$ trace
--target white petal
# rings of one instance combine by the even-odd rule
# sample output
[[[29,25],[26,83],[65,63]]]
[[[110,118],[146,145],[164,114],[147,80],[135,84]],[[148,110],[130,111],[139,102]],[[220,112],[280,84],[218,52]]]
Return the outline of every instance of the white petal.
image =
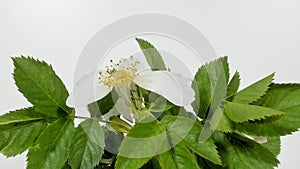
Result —
[[[109,87],[98,83],[98,79],[97,74],[98,73],[94,72],[84,76],[80,79],[71,93],[67,100],[67,105],[70,107],[80,107],[88,105],[88,104],[96,101],[106,96],[112,89],[112,87]]]
[[[195,94],[193,90],[190,86],[190,84],[191,80],[185,78],[177,74],[172,73],[167,71],[147,71],[149,72],[144,72],[138,75],[134,80],[135,83],[140,86],[146,89],[156,93],[164,97],[174,104],[178,106],[185,106],[191,104],[194,99]]]
[[[190,104],[185,106],[184,105],[184,109],[188,112],[192,113],[193,114],[197,117],[197,115],[192,106]]]
[[[118,95],[118,96],[122,98],[123,100],[127,105],[131,105],[132,103],[130,91],[130,84],[124,84],[124,85],[117,87],[114,88]]]
[[[109,112],[102,116],[102,117],[104,120],[108,120],[113,116],[117,116],[121,114],[123,117],[132,122],[133,120],[132,114],[131,114],[129,110],[129,106],[126,103],[124,99],[120,98],[121,99],[118,99],[114,106]]]

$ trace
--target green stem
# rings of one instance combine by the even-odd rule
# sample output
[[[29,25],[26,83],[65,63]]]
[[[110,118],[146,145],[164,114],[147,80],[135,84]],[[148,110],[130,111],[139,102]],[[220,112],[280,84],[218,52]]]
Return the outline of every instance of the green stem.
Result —
[[[74,118],[83,119],[87,120],[88,119],[93,119],[101,122],[108,123],[111,121],[108,121],[96,118],[90,117],[81,116],[77,116],[73,115],[75,116],[70,115],[69,117]]]

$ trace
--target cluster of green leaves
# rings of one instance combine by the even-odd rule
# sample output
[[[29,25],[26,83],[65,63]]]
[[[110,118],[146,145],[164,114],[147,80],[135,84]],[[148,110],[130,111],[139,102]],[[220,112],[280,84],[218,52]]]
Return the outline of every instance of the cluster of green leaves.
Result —
[[[200,67],[193,80],[192,86],[195,92],[195,100],[192,104],[195,114],[188,112],[183,108],[173,105],[159,95],[151,96],[153,102],[147,103],[151,101],[148,90],[140,89],[146,103],[145,105],[155,118],[149,121],[136,122],[133,126],[115,115],[104,125],[99,124],[102,115],[110,111],[114,105],[112,96],[114,91],[102,99],[87,106],[91,116],[74,128],[75,110],[66,106],[66,101],[68,93],[63,83],[55,73],[50,65],[35,59],[23,56],[12,58],[15,66],[14,79],[19,90],[33,106],[10,112],[0,117],[0,152],[9,158],[28,150],[27,159],[27,169],[51,169],[55,168],[72,169],[107,169],[111,168],[124,169],[152,168],[157,169],[199,169],[244,168],[263,169],[274,168],[279,162],[276,157],[280,151],[280,137],[297,131],[300,126],[300,84],[272,84],[274,73],[239,91],[240,79],[238,71],[230,79],[228,61],[228,57],[222,57]],[[167,70],[162,58],[153,45],[143,39],[136,39],[152,70]],[[260,143],[255,139],[259,137],[266,137],[268,142]]]
[[[228,168],[272,168],[278,165],[279,161],[276,158],[280,151],[280,137],[299,130],[300,110],[300,84],[276,84],[272,82],[274,73],[239,91],[240,77],[237,71],[229,82],[229,73],[227,57],[223,57],[201,67],[195,76],[194,87],[198,93],[195,103],[200,102],[200,107],[193,105],[195,110],[199,109],[197,112],[199,117],[203,118],[208,126],[207,130],[209,130],[216,144],[223,163],[223,167]],[[221,79],[225,77],[226,85],[216,86],[210,79]],[[268,142],[261,144],[253,141],[259,137],[265,137]],[[217,102],[217,107],[212,108],[214,100],[222,100],[221,102]],[[227,94],[220,95],[225,89]],[[221,98],[215,99],[215,95]],[[211,165],[207,168],[213,168]]]
[[[75,130],[73,122],[74,111],[66,106],[66,100],[68,96],[68,92],[62,82],[52,69],[52,67],[43,62],[27,57],[17,57],[13,59],[15,67],[13,75],[17,86],[20,92],[31,102],[33,106],[28,108],[13,111],[0,117],[0,148],[1,152],[8,157],[14,156],[23,152],[28,149],[29,149],[27,156],[28,160],[27,168],[61,168],[65,163],[69,156],[69,149],[71,145],[73,134]]]

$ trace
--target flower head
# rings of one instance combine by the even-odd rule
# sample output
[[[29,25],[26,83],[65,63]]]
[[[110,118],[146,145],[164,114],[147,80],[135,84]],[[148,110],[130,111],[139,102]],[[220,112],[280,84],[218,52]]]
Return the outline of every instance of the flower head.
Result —
[[[113,88],[115,88],[121,100],[128,106],[132,106],[132,102],[130,94],[130,90],[134,90],[134,86],[136,85],[150,91],[160,95],[164,97],[169,101],[174,104],[178,106],[185,106],[190,105],[194,98],[194,92],[190,85],[191,85],[190,80],[185,78],[178,74],[173,73],[168,71],[152,71],[150,70],[141,72],[137,69],[137,65],[141,62],[135,60],[132,55],[130,58],[125,58],[116,63],[111,60],[111,65],[107,66],[105,71],[100,71],[97,73],[93,72],[81,78],[71,93],[67,100],[67,105],[71,107],[79,106],[85,106],[91,103],[101,99],[111,92]]]

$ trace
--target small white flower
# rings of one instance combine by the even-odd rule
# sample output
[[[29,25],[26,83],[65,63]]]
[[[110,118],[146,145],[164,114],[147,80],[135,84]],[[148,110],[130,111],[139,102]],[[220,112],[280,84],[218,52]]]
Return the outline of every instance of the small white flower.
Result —
[[[93,72],[82,77],[76,85],[67,100],[67,105],[70,107],[82,107],[94,102],[103,98],[111,92],[113,87],[120,96],[122,101],[117,102],[116,106],[123,105],[118,109],[119,113],[120,111],[129,112],[124,110],[124,102],[127,106],[131,106],[132,102],[130,92],[133,86],[137,85],[152,92],[156,93],[162,96],[168,100],[175,105],[180,106],[186,106],[191,104],[194,99],[194,90],[190,87],[191,83],[191,80],[185,78],[178,74],[172,73],[168,71],[153,71],[149,70],[147,71],[141,72],[136,68],[139,62],[134,60],[132,56],[128,59],[122,59],[117,63],[112,63],[112,65],[106,67],[106,71],[101,71],[98,73]],[[124,116],[130,119],[128,113],[120,113]],[[113,116],[117,114],[116,112],[112,112]]]

